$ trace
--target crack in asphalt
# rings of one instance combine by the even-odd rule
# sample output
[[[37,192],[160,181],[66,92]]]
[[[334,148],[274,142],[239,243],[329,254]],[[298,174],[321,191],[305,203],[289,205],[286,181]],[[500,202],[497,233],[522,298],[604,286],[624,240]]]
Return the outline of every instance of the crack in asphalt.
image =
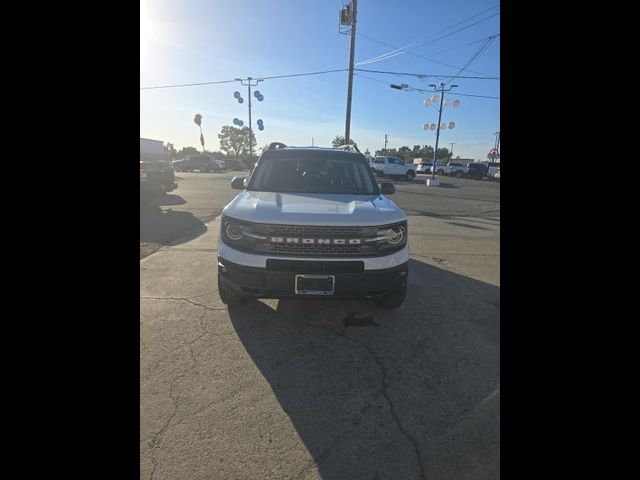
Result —
[[[338,333],[331,329],[327,329],[323,327],[318,327],[314,325],[309,325],[311,326],[331,331],[331,332],[352,342],[354,342],[360,345],[371,355],[381,372],[381,384],[380,391],[389,405],[391,415],[396,425],[401,432],[413,445],[420,470],[420,475],[423,480],[426,480],[425,470],[424,470],[421,452],[416,439],[408,432],[404,428],[395,410],[394,404],[387,392],[387,372],[382,362],[375,353],[366,343],[346,335],[346,331],[348,327],[345,327],[344,334]]]
[[[388,392],[388,373],[383,363],[371,347],[362,341],[347,335],[349,325],[345,324],[343,328],[339,330],[319,325],[295,322],[299,326],[303,325],[307,327],[323,330],[361,346],[372,357],[380,372],[380,384],[379,391],[387,402],[391,416],[397,428],[412,444],[420,471],[420,478],[425,479],[426,475],[423,464],[422,453],[415,437],[405,429],[396,411],[395,406]],[[205,331],[193,339],[174,348],[169,353],[186,346],[189,350],[191,361],[191,367],[187,368],[177,377],[171,383],[169,395],[173,404],[173,412],[160,430],[143,441],[152,438],[148,445],[151,451],[151,460],[153,467],[150,479],[153,480],[158,463],[156,457],[157,452],[178,411],[178,402],[174,394],[174,388],[178,381],[185,377],[190,369],[195,369],[195,374],[199,375],[196,356],[193,350],[193,344],[207,335],[212,335],[212,332]],[[199,319],[201,330],[205,330],[203,321],[207,311],[215,311],[228,310],[224,308],[214,308],[189,300],[196,297],[140,297],[147,299],[182,301],[204,309],[203,313]],[[221,400],[217,399],[206,404],[196,411],[192,412],[191,416],[195,416]],[[275,314],[289,323],[293,322],[288,315],[274,310]],[[305,466],[298,475],[305,473],[311,467],[322,462],[314,459],[312,464]],[[161,361],[152,369],[152,373]]]
[[[157,462],[155,455],[163,439],[165,434],[178,411],[177,399],[174,397],[173,390],[176,383],[187,374],[184,371],[182,374],[174,379],[170,386],[169,395],[173,404],[174,410],[165,424],[153,437],[149,443],[149,447],[151,451],[150,459],[153,466],[152,471],[150,476],[150,480],[153,480],[157,466]]]
[[[206,305],[191,301],[191,298],[197,298],[197,297],[206,295],[208,294],[203,294],[198,296],[190,297],[140,297],[141,299],[148,300],[166,300],[179,301],[183,301],[190,304],[204,309],[208,311],[225,311],[229,309],[227,307],[221,308],[216,308],[210,307]]]
[[[423,464],[421,452],[416,439],[408,432],[404,429],[398,416],[395,411],[395,407],[393,402],[389,396],[387,390],[387,373],[383,364],[374,351],[365,343],[352,337],[349,337],[346,333],[349,326],[345,325],[342,333],[331,328],[318,325],[302,323],[298,325],[304,325],[322,330],[327,331],[348,341],[356,343],[363,347],[370,355],[380,370],[381,374],[381,381],[380,392],[386,400],[390,408],[391,415],[396,425],[400,431],[413,445],[420,471],[420,475],[423,480],[427,480]],[[292,322],[287,316],[276,311],[275,313],[289,322]],[[307,465],[300,474],[304,473],[308,469]]]

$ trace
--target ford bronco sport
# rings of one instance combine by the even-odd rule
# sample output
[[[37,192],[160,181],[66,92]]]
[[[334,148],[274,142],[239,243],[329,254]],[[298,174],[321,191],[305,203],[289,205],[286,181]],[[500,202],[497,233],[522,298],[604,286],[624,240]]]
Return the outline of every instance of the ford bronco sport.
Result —
[[[227,305],[239,304],[251,298],[371,298],[383,307],[394,308],[401,306],[406,294],[409,256],[407,217],[399,207],[385,196],[395,192],[393,183],[382,183],[379,187],[364,155],[339,149],[304,147],[290,147],[275,142],[262,154],[249,178],[236,176],[231,182],[232,188],[243,190],[223,209],[218,244],[218,281],[220,299]]]

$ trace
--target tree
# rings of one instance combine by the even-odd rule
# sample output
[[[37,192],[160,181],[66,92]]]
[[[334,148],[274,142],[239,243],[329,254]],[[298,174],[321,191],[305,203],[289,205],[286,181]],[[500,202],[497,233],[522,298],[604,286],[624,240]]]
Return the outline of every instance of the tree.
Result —
[[[223,126],[218,136],[220,143],[220,149],[227,155],[232,155],[238,157],[242,155],[246,155],[249,151],[250,131],[248,126],[238,128],[231,126]],[[255,134],[251,133],[251,142],[254,147],[256,143]]]
[[[190,147],[184,147],[175,154],[176,159],[177,158],[183,158],[190,155],[195,155],[202,154],[194,147],[192,147],[188,146]]]
[[[332,147],[339,147],[345,144],[344,142],[345,142],[344,136],[340,135],[338,135],[333,139],[332,143]],[[357,149],[357,143],[352,139],[350,139],[350,144],[354,145]]]
[[[429,145],[430,146],[425,146],[425,148],[423,150],[423,156],[426,160],[430,160],[432,161],[434,153],[434,147]]]
[[[169,142],[167,142],[167,143],[164,147],[164,149],[169,159],[173,160],[176,156],[176,152],[175,148],[173,144]]]
[[[443,148],[438,148],[438,150],[436,158],[439,159],[449,159],[450,155],[449,149],[445,147]]]

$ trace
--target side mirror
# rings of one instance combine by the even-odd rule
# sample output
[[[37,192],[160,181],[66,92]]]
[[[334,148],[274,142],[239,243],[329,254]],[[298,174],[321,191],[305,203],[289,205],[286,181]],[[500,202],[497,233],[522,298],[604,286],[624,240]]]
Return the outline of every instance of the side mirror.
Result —
[[[244,189],[244,184],[246,177],[239,177],[237,176],[232,179],[231,184],[231,188],[233,189],[240,190]]]
[[[380,187],[381,193],[385,195],[390,195],[395,193],[395,187],[393,183],[389,182],[385,182],[380,185]]]

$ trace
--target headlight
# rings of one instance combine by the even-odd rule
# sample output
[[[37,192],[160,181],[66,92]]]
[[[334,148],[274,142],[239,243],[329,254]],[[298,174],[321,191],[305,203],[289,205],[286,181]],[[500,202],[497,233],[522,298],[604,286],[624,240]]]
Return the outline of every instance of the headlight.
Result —
[[[249,248],[253,247],[256,240],[266,240],[266,236],[256,234],[255,228],[253,225],[227,217],[223,217],[221,229],[223,239],[226,243]]]
[[[226,237],[233,241],[239,241],[243,236],[243,226],[240,224],[232,222],[228,222],[226,225],[225,230]]]
[[[406,222],[389,226],[378,229],[375,236],[375,237],[365,240],[374,244],[380,250],[393,249],[397,249],[405,245],[407,241],[407,226]]]
[[[385,230],[383,230],[378,232],[379,235],[382,234],[385,236],[386,242],[390,245],[395,246],[403,244],[406,240],[406,227],[401,225],[397,225]]]

